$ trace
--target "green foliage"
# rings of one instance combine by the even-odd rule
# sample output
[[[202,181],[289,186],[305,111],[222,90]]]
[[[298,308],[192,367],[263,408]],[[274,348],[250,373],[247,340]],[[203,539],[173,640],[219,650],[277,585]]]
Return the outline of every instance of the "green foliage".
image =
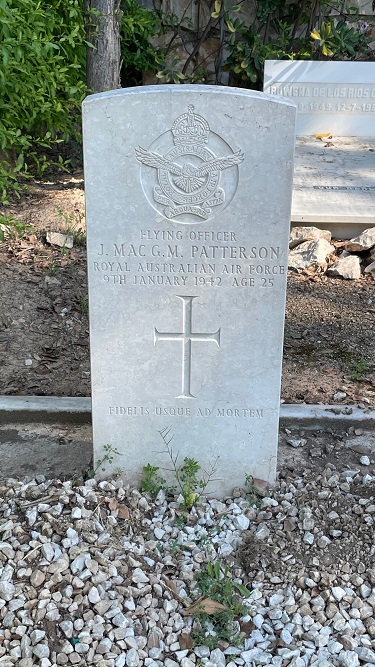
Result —
[[[4,242],[6,237],[13,238],[17,236],[22,237],[25,231],[31,230],[31,226],[26,224],[23,222],[16,219],[11,215],[6,215],[0,214],[0,242]]]
[[[317,52],[325,56],[340,59],[347,57],[352,58],[357,54],[364,53],[367,47],[367,41],[365,36],[353,28],[348,26],[346,22],[341,20],[337,21],[330,20],[326,22],[322,22],[320,29],[316,29],[311,32],[311,38],[318,43]]]
[[[137,0],[124,0],[122,7],[122,15],[120,27],[122,64],[122,78],[124,86],[142,85],[142,72],[146,70],[156,71],[157,65],[156,55],[157,51],[152,45],[150,41],[152,38],[161,33],[162,27],[159,13],[150,11],[140,6]]]
[[[174,468],[175,479],[178,485],[178,489],[183,497],[183,509],[190,511],[203,492],[207,485],[207,481],[198,477],[201,467],[195,459],[186,457],[181,465]],[[159,468],[148,463],[142,470],[143,476],[140,485],[141,492],[147,493],[154,499],[161,489],[170,493],[176,491],[176,486],[171,487],[167,485],[167,481],[158,474]]]
[[[206,479],[199,478],[198,476],[201,470],[201,467],[197,461],[190,457],[185,457],[181,466],[177,467],[175,472],[177,481],[184,500],[183,506],[187,511],[191,511],[192,508],[199,499],[207,485]]]
[[[361,382],[364,378],[364,374],[368,373],[370,369],[370,366],[364,357],[359,359],[351,362],[352,374],[351,372],[350,378],[351,380]]]
[[[251,594],[247,587],[232,579],[228,567],[223,568],[218,561],[214,563],[208,562],[205,568],[201,569],[197,575],[197,585],[202,598],[212,600],[223,606],[212,613],[208,613],[203,600],[194,613],[194,618],[198,621],[192,635],[195,643],[205,645],[212,649],[216,647],[220,640],[228,641],[232,645],[236,645],[240,639],[239,627],[235,622],[238,618],[247,614],[249,609],[243,602],[243,598],[249,598]]]
[[[155,498],[160,490],[166,488],[166,480],[158,474],[159,468],[149,463],[142,468],[143,476],[140,485],[140,492],[149,494],[153,498]]]
[[[154,466],[149,463],[142,469],[143,476],[140,485],[140,490],[154,498],[161,489],[169,493],[179,492],[183,498],[182,508],[188,512],[190,512],[204,492],[208,485],[212,479],[216,469],[214,464],[208,473],[203,471],[199,463],[191,457],[185,457],[181,465],[178,461],[179,454],[175,455],[170,445],[173,438],[170,434],[170,429],[167,427],[158,432],[164,440],[167,454],[172,464],[172,468],[168,471],[173,473],[174,478],[177,484],[172,486],[168,485],[165,479],[159,475],[159,467]]]
[[[156,73],[157,78],[164,79],[166,83],[172,83],[177,84],[185,82],[186,76],[181,70],[181,58],[175,56],[169,64],[163,63],[163,68]]]
[[[230,34],[228,43],[229,55],[223,69],[230,72],[231,82],[241,86],[261,87],[265,59],[321,59],[327,57],[333,59],[352,58],[356,55],[367,53],[367,39],[358,29],[348,25],[347,20],[355,21],[358,17],[358,9],[348,7],[346,17],[337,22],[330,18],[331,11],[335,9],[339,15],[344,10],[341,2],[331,3],[327,1],[317,3],[312,0],[303,3],[291,2],[284,0],[258,0],[256,21],[250,27],[238,19],[231,21],[230,16],[225,15],[226,24]]]
[[[251,593],[247,587],[235,581],[230,577],[228,565],[223,569],[219,561],[214,563],[208,562],[206,567],[199,571],[197,580],[199,590],[202,596],[210,598],[230,608],[236,607],[243,597],[248,598]],[[241,611],[243,610],[241,603]],[[245,611],[249,611],[246,607]]]
[[[81,315],[87,315],[88,313],[88,298],[81,295],[79,298],[79,308]]]
[[[254,477],[250,474],[246,474],[245,479],[246,497],[250,505],[260,506],[262,497],[257,489],[254,484]]]
[[[204,82],[207,78],[205,63],[197,56],[207,37],[219,36],[216,66],[217,84],[221,82],[221,70],[228,71],[230,84],[245,87],[261,87],[265,59],[286,59],[351,58],[358,54],[366,53],[367,39],[359,30],[348,23],[358,19],[358,8],[345,7],[345,3],[323,0],[319,3],[311,0],[301,3],[288,0],[257,0],[256,15],[252,24],[248,25],[239,15],[242,3],[236,3],[232,0],[215,0],[208,23],[198,31],[194,42],[194,29],[186,15],[187,9],[192,3],[186,2],[185,10],[179,19],[176,15],[149,11],[138,6],[136,0],[126,0],[122,24],[122,48],[126,85],[142,83],[142,70],[152,70],[159,79],[167,83],[187,83]],[[185,43],[186,33],[192,43],[185,58],[181,56],[181,43]],[[206,8],[207,0],[194,0],[199,12],[201,6]],[[330,18],[332,10],[342,17],[339,21]],[[168,32],[168,39],[159,39]],[[223,55],[225,49],[227,56],[225,62]],[[163,48],[152,44],[164,44]]]
[[[80,104],[85,94],[85,36],[82,0],[0,0],[0,146],[3,157],[0,169],[0,194],[3,202],[7,200],[8,192],[20,190],[20,177],[28,177],[31,170],[39,177],[54,160],[46,158],[46,151],[55,145],[79,135],[79,118]],[[64,162],[60,156],[60,165]]]
[[[73,237],[73,241],[74,245],[86,247],[86,236],[85,231],[83,228],[83,224],[84,215],[80,212],[75,210],[69,213],[64,213],[60,207],[56,207],[56,211],[60,220],[62,224],[63,230],[66,235]]]
[[[122,68],[121,77],[124,86],[142,85],[144,72],[149,71],[154,73],[158,79],[162,80],[166,83],[184,83],[203,82],[206,77],[205,69],[199,66],[193,74],[188,74],[182,71],[185,63],[179,56],[173,53],[173,48],[176,38],[180,32],[191,28],[191,21],[184,13],[180,20],[176,15],[159,11],[150,11],[140,6],[136,0],[124,0],[120,31],[121,38]],[[167,33],[172,35],[163,46],[157,45],[164,40],[160,39]]]
[[[229,71],[229,85],[261,88],[264,59],[351,58],[367,52],[367,39],[352,22],[359,18],[354,9],[341,2],[307,0],[302,3],[292,0],[256,0],[256,16],[252,25],[247,25],[239,13],[243,2],[235,4],[234,0],[215,0],[214,4],[205,0],[188,0],[180,18],[173,14],[147,10],[135,0],[123,0],[120,30],[123,66],[122,77],[123,85],[141,85],[144,71],[150,70],[162,81],[172,83],[204,83],[207,79],[207,64],[201,57],[206,39],[217,38],[218,44],[215,66],[217,83],[221,83],[222,70]],[[31,175],[40,177],[53,166],[60,170],[68,170],[76,160],[74,153],[81,150],[80,123],[80,104],[85,94],[86,39],[83,0],[0,0],[0,201],[7,203],[10,194],[18,194]],[[207,22],[196,34],[187,15],[192,4],[197,5],[196,12],[204,17],[208,3],[212,10]],[[188,34],[189,54],[181,55]],[[69,142],[69,159],[64,156],[64,147]],[[331,19],[331,11],[336,11],[341,20]]]
[[[96,466],[89,476],[91,477],[95,477],[99,470],[105,471],[105,465],[107,464],[111,465],[113,462],[115,456],[119,456],[120,454],[116,447],[114,447],[110,444],[106,444],[103,448],[104,452],[103,456],[97,460]]]
[[[202,495],[210,482],[211,482],[216,471],[216,462],[212,464],[209,472],[203,471],[199,463],[194,459],[190,457],[185,457],[182,464],[178,463],[179,454],[174,454],[171,444],[173,437],[170,432],[170,428],[166,427],[159,432],[164,441],[167,453],[172,464],[172,469],[177,483],[177,487],[183,498],[183,508],[189,513]]]
[[[274,59],[293,58],[296,54],[289,51],[291,26],[284,22],[278,24],[279,33],[268,41],[264,42],[264,38],[255,25],[248,27],[244,25],[237,26],[236,35],[232,35],[229,47],[230,54],[223,69],[231,73],[231,79],[242,85],[249,85],[258,84],[260,87],[263,74],[264,61],[268,59]],[[305,47],[299,57],[309,57],[309,50]]]

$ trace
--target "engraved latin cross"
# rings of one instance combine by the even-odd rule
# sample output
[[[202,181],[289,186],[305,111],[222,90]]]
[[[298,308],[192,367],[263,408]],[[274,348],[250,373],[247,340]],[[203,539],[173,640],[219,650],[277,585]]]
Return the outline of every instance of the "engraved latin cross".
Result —
[[[183,301],[183,319],[182,332],[159,332],[155,327],[154,332],[154,346],[159,340],[172,341],[178,341],[182,342],[182,390],[181,395],[177,398],[197,398],[191,394],[191,373],[192,351],[192,342],[214,342],[220,347],[220,328],[214,333],[198,333],[192,331],[192,303],[196,296],[176,296]]]

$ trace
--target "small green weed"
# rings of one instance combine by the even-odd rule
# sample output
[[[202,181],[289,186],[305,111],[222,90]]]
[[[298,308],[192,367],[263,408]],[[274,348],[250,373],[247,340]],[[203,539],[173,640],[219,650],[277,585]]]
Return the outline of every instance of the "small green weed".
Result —
[[[177,514],[175,519],[174,524],[176,527],[181,528],[187,525],[188,521],[188,519],[185,513],[183,514]]]
[[[86,246],[86,236],[85,232],[83,228],[84,226],[83,222],[84,216],[81,212],[77,211],[73,211],[69,214],[65,213],[58,207],[56,207],[57,214],[62,224],[65,234],[73,237],[73,242],[75,246]]]
[[[0,242],[4,242],[6,237],[13,238],[17,237],[22,237],[25,232],[31,230],[31,226],[23,222],[16,219],[11,215],[6,215],[0,214]]]
[[[140,485],[140,492],[149,494],[153,498],[155,498],[161,489],[166,489],[167,484],[165,479],[158,474],[159,468],[149,463],[142,468],[143,476]]]
[[[210,470],[207,472],[202,469],[198,461],[191,457],[185,457],[181,465],[178,464],[179,453],[175,455],[170,444],[173,438],[170,434],[170,430],[168,427],[163,429],[159,432],[165,443],[167,452],[172,464],[172,469],[177,483],[177,487],[183,498],[182,506],[187,512],[191,511],[193,507],[199,500],[210,482],[211,482],[216,471],[216,465],[217,459],[211,466]],[[202,472],[204,476],[200,476]]]
[[[250,474],[245,475],[245,481],[246,497],[250,505],[259,506],[261,501],[262,496],[257,489],[254,484],[254,477]]]
[[[120,454],[116,447],[114,447],[110,444],[106,444],[103,448],[104,452],[103,456],[98,460],[95,467],[88,476],[92,478],[95,477],[99,470],[105,471],[105,464],[112,464],[115,456],[119,456]]]
[[[364,374],[368,373],[370,369],[370,365],[368,363],[364,358],[357,359],[359,360],[351,362],[352,372],[349,379],[360,382],[364,380]]]
[[[167,453],[172,463],[172,471],[177,482],[177,487],[183,498],[183,502],[182,507],[189,512],[198,501],[213,478],[216,471],[216,461],[211,465],[211,469],[207,472],[203,470],[198,462],[193,457],[185,457],[181,465],[178,464],[178,460],[179,454],[174,454],[171,444],[173,437],[170,433],[170,428],[166,427],[159,432],[165,443]],[[204,477],[199,476],[202,470]]]
[[[243,598],[249,598],[251,594],[247,587],[233,580],[230,576],[228,566],[222,567],[219,561],[214,563],[210,562],[197,574],[197,585],[202,598],[202,605],[197,607],[193,615],[197,623],[192,635],[196,645],[206,645],[210,648],[215,648],[222,639],[234,645],[238,644],[241,639],[237,621],[240,617],[248,614],[249,608],[243,602]],[[220,608],[212,613],[206,613],[204,602],[205,598],[219,603]]]
[[[192,507],[196,504],[207,485],[206,479],[199,479],[198,474],[200,473],[201,467],[197,461],[190,457],[185,457],[181,466],[175,468],[176,478],[180,488],[183,499],[183,506],[187,511],[191,511]]]
[[[55,257],[51,257],[45,267],[45,273],[52,276],[58,273],[60,267],[59,266],[54,258]],[[34,261],[36,261],[36,258],[34,258]]]
[[[176,555],[181,549],[181,545],[178,540],[179,539],[175,539],[169,543],[169,550],[172,555]]]
[[[158,551],[160,556],[163,556],[164,554],[165,548],[163,543],[159,541],[158,541],[155,546]]]
[[[87,315],[88,313],[88,300],[86,297],[80,296],[79,301],[79,308],[82,316],[83,315]]]
[[[185,457],[181,465],[178,462],[179,453],[175,455],[170,445],[173,437],[168,426],[159,432],[165,444],[166,450],[172,464],[172,469],[168,469],[174,476],[178,486],[167,486],[167,481],[158,474],[159,467],[153,466],[149,463],[143,467],[143,477],[140,486],[140,490],[149,494],[154,498],[160,489],[164,489],[167,493],[174,493],[177,491],[182,494],[183,499],[182,508],[188,512],[190,512],[204,492],[209,482],[211,482],[216,471],[216,462],[211,467],[210,472],[203,471],[204,475],[202,478],[200,475],[202,469],[199,463],[191,457]]]

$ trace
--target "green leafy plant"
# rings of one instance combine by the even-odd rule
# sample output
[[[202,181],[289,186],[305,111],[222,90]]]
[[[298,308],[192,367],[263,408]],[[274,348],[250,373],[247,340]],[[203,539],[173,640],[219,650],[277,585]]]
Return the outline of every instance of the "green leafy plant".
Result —
[[[216,78],[215,83],[222,83],[223,71],[229,73],[229,84],[243,87],[260,88],[262,84],[265,59],[300,59],[330,57],[341,59],[368,53],[366,35],[353,23],[359,19],[358,9],[341,2],[306,0],[303,4],[286,0],[258,0],[255,4],[255,15],[250,23],[244,20],[243,3],[230,0],[215,0],[208,22],[197,30],[195,41],[193,37],[195,28],[189,26],[184,12],[179,21],[174,20],[169,28],[174,32],[165,49],[163,66],[159,68],[157,76],[169,82],[186,83],[206,80],[205,63],[205,41],[213,36],[219,44],[210,57],[215,59],[214,66]],[[184,58],[183,46],[186,40],[186,34],[190,35],[191,47]],[[195,0],[198,16],[207,4],[204,0]],[[340,20],[331,19],[332,11],[340,15]],[[165,21],[165,17],[161,17],[161,26]],[[321,40],[321,46],[317,45],[317,40]],[[192,5],[186,2],[186,9]],[[172,51],[177,43],[179,48]]]
[[[169,550],[171,554],[175,556],[181,549],[181,545],[177,539],[173,539],[169,544]]]
[[[9,192],[19,192],[24,182],[31,174],[40,175],[52,164],[63,166],[64,161],[59,152],[61,144],[73,137],[79,138],[80,104],[85,94],[85,33],[82,0],[0,0],[0,147],[2,154],[0,166],[0,195],[3,202],[7,201]]]
[[[311,33],[311,38],[317,43],[316,51],[329,58],[334,57],[338,59],[349,57],[353,57],[357,54],[366,52],[367,48],[367,41],[365,35],[361,33],[353,27],[350,27],[344,20],[336,21],[332,20],[321,23],[320,29],[316,28]]]
[[[262,496],[257,489],[254,484],[254,477],[250,474],[245,474],[245,481],[246,497],[249,503],[249,504],[258,506],[260,505]]]
[[[167,83],[171,83],[178,84],[184,82],[187,77],[181,70],[182,69],[181,64],[182,60],[179,56],[175,56],[168,65],[165,63],[164,67],[156,73],[157,78],[164,79]]]
[[[95,467],[91,473],[90,477],[95,477],[99,470],[104,472],[106,464],[111,465],[113,462],[115,456],[119,456],[120,454],[116,447],[114,447],[110,444],[106,444],[103,448],[104,452],[103,456],[98,459]]]
[[[185,457],[181,466],[176,467],[176,478],[180,488],[184,501],[184,508],[189,511],[191,510],[203,492],[207,485],[206,479],[201,479],[197,477],[201,470],[201,467],[197,461],[190,457]]]
[[[254,22],[250,25],[239,19],[225,22],[228,30],[227,39],[228,57],[222,68],[229,72],[231,82],[241,86],[262,87],[264,60],[269,59],[323,59],[327,57],[339,59],[356,57],[360,54],[366,55],[368,51],[366,35],[357,27],[353,26],[353,22],[359,19],[358,8],[344,7],[343,3],[332,3],[325,0],[318,3],[308,0],[302,3],[288,2],[284,0],[259,0],[256,4],[257,10]],[[330,18],[333,9],[343,17],[338,21]]]
[[[161,557],[163,556],[165,551],[165,547],[163,543],[159,541],[156,544],[156,548],[158,552]]]
[[[87,297],[81,295],[79,298],[79,308],[82,316],[83,315],[87,315],[88,313],[88,301]]]
[[[181,464],[178,463],[179,454],[174,454],[171,444],[173,438],[169,426],[159,431],[159,433],[165,444],[167,454],[172,464],[172,468],[167,470],[172,473],[177,484],[170,486],[164,478],[159,475],[159,467],[154,466],[149,463],[142,469],[143,476],[140,484],[140,490],[154,498],[161,488],[169,494],[179,492],[182,496],[183,500],[182,507],[186,512],[190,512],[202,495],[213,478],[216,471],[216,463],[210,467],[209,472],[203,471],[198,461],[191,457],[185,457]],[[177,517],[176,521],[185,523],[186,521],[184,517]]]
[[[228,73],[229,85],[256,88],[261,87],[265,59],[352,58],[368,54],[367,37],[355,24],[359,11],[339,0],[307,0],[300,3],[287,0],[256,0],[256,15],[249,25],[242,17],[243,3],[232,0],[187,0],[179,16],[157,10],[150,11],[134,0],[122,0],[122,13],[120,29],[122,60],[122,82],[124,86],[143,84],[145,72],[150,71],[162,81],[176,83],[200,83],[208,80],[208,62],[214,60],[215,84],[223,83],[223,71]],[[0,0],[0,201],[7,203],[13,194],[19,195],[31,177],[42,177],[51,168],[65,171],[75,166],[81,154],[80,105],[86,93],[85,68],[87,42],[85,24],[90,26],[90,12],[85,14],[82,0]],[[188,13],[194,5],[194,15],[199,17],[198,26],[192,23]],[[206,48],[208,41],[217,46],[208,55]],[[340,16],[339,20],[332,19],[332,10]]]
[[[55,207],[64,233],[69,236],[72,236],[74,245],[86,247],[86,235],[84,227],[84,214],[76,210],[69,213],[64,213],[60,207]]]
[[[191,457],[185,457],[181,465],[178,462],[179,454],[174,454],[171,444],[174,435],[171,436],[170,428],[166,427],[159,432],[165,443],[167,453],[172,464],[172,470],[177,483],[177,488],[180,492],[183,498],[183,508],[189,513],[202,495],[210,482],[211,482],[216,471],[216,461],[211,466],[209,472],[204,471],[196,460]],[[202,472],[204,476],[200,476]]]
[[[241,640],[239,628],[236,620],[248,613],[249,609],[243,602],[244,598],[249,598],[251,593],[246,586],[237,582],[232,578],[228,566],[223,567],[217,560],[215,563],[210,562],[197,573],[197,586],[201,596],[195,605],[193,615],[196,622],[193,628],[192,636],[195,643],[206,645],[210,648],[215,648],[222,639],[235,645]]]
[[[6,215],[0,214],[0,242],[4,242],[6,237],[10,238],[14,238],[15,236],[22,237],[25,232],[31,230],[31,226],[25,223],[14,218],[13,215]]]
[[[157,71],[157,54],[164,51],[161,49],[156,49],[152,44],[150,40],[161,32],[162,29],[160,13],[148,10],[140,5],[136,0],[124,0],[122,7],[122,14],[120,27],[122,64],[122,71],[121,75],[124,86],[141,85],[143,72],[148,70]]]
[[[352,371],[350,377],[351,380],[360,382],[364,380],[364,375],[369,372],[370,366],[364,358],[359,359],[351,362]]]
[[[188,524],[188,519],[185,513],[177,513],[176,516],[174,523],[175,526],[181,528]]]
[[[159,468],[149,463],[142,468],[143,476],[140,485],[140,492],[149,494],[153,498],[155,498],[161,489],[166,489],[167,485],[166,480],[158,474]]]
[[[205,67],[195,67],[193,72],[187,72],[188,57],[184,60],[174,50],[177,38],[193,27],[187,15],[188,10],[193,3],[188,1],[180,19],[173,13],[165,13],[160,10],[151,11],[143,7],[135,0],[126,0],[123,4],[123,11],[120,28],[121,40],[121,48],[123,61],[121,75],[122,81],[125,86],[142,84],[145,72],[152,73],[159,79],[167,83],[182,83],[204,82],[206,77]],[[199,0],[194,4],[201,4]]]

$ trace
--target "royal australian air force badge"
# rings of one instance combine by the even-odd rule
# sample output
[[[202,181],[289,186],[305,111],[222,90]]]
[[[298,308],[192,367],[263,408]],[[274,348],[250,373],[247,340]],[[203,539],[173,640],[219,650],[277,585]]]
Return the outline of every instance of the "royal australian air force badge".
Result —
[[[238,165],[245,159],[242,151],[233,152],[229,145],[218,134],[211,132],[207,120],[194,111],[194,106],[189,105],[188,110],[177,118],[170,129],[155,140],[147,150],[139,146],[135,151],[136,157],[141,164],[141,181],[146,196],[152,206],[168,219],[187,224],[194,224],[210,218],[213,211],[220,211],[228,205],[235,193],[238,183]]]

